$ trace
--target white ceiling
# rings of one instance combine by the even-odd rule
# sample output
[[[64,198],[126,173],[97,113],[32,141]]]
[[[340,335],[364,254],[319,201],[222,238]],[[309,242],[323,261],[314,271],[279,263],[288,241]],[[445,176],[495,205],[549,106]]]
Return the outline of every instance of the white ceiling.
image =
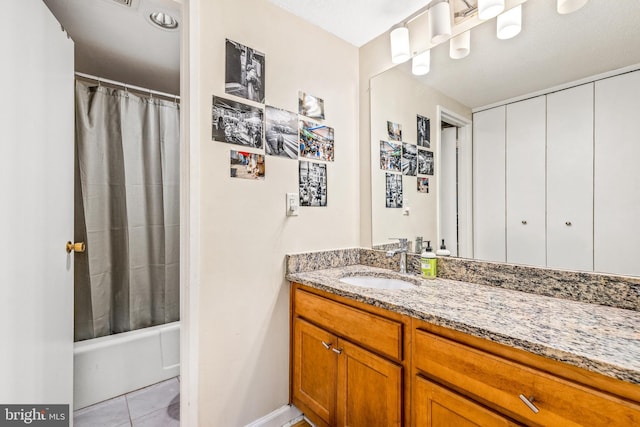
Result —
[[[448,58],[448,42],[432,49],[431,72],[422,78],[425,83],[471,107],[477,107],[625,66],[640,63],[640,0],[590,0],[585,7],[570,15],[558,15],[555,11],[555,0],[529,0],[523,6],[523,30],[515,39],[503,41],[495,38],[495,18],[472,30],[471,54],[466,58],[455,61]],[[76,71],[170,93],[179,93],[179,31],[158,30],[148,22],[148,15],[155,10],[167,11],[180,19],[182,0],[134,0],[130,9],[112,0],[43,0],[76,42]],[[358,46],[376,37],[424,6],[428,0],[268,0]],[[459,8],[465,0],[455,0],[455,8]],[[409,62],[399,66],[409,73]]]
[[[297,0],[268,0],[272,3],[300,17],[358,47],[362,46],[374,38],[387,31],[393,26],[431,2],[430,0]]]
[[[173,15],[181,25],[181,0],[133,0],[131,7],[126,7],[112,0],[43,0],[75,42],[75,69],[80,72],[133,85],[173,94],[179,94],[180,38],[180,31],[170,31],[159,29],[150,23],[148,17],[152,12],[161,11]]]
[[[300,0],[267,0],[272,3],[290,12],[356,46],[360,47],[390,29],[395,25],[401,23],[415,12],[420,10],[436,0]],[[470,6],[474,8],[478,0],[448,0],[453,7],[454,11],[467,10]]]

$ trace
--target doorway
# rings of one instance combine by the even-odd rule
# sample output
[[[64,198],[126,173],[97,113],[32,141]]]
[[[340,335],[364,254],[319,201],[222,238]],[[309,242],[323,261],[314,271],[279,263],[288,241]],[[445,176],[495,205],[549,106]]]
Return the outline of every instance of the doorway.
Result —
[[[180,51],[186,43],[181,40],[188,29],[187,2],[176,0],[43,0],[75,43],[75,71],[93,79],[97,87],[114,91],[123,90],[133,96],[136,87],[142,95],[155,96],[159,93],[175,95],[164,99],[175,103],[180,95],[181,80],[180,67]],[[140,329],[139,346],[143,341],[156,340],[164,365],[159,367],[173,373],[174,378],[181,370],[179,360],[181,353],[188,355],[182,343],[190,342],[182,337],[185,331],[173,322],[164,327]],[[180,268],[176,267],[175,277],[189,277],[182,271],[188,263],[182,248],[191,243],[180,237]],[[183,232],[190,212],[184,202],[189,199],[183,195],[174,202],[180,205],[180,227]],[[83,357],[104,344],[79,346]],[[188,173],[180,173],[180,192],[188,189]],[[169,28],[156,29],[151,21],[155,13],[160,22],[169,23]],[[184,164],[183,156],[188,155],[188,147],[179,148],[179,164]],[[131,388],[141,388],[141,382],[132,383],[129,375],[122,375]],[[180,300],[184,298],[184,283],[179,279],[178,289],[173,292],[180,294]],[[111,380],[99,380],[111,387],[115,382],[115,375],[105,376]],[[178,28],[171,28],[170,15],[177,18]],[[132,52],[136,47],[148,52],[148,56]],[[99,356],[103,361],[119,359],[113,356]],[[187,387],[176,379],[177,388],[193,388]],[[188,121],[181,117],[182,128]],[[125,337],[127,331],[114,336]],[[172,64],[167,66],[167,59],[172,58]],[[183,69],[188,70],[186,58]],[[140,24],[132,24],[138,17]],[[140,25],[130,30],[129,25]],[[181,146],[186,138],[181,136]],[[181,108],[181,113],[186,112],[187,108]],[[184,319],[184,314],[181,309],[180,317]],[[125,341],[132,341],[127,334]],[[120,62],[127,56],[129,61]],[[104,391],[113,394],[117,391]],[[181,400],[186,401],[184,394]],[[181,307],[188,305],[180,303]],[[134,354],[140,352],[134,349]]]
[[[472,162],[471,120],[438,106],[436,123],[438,151],[437,179],[438,193],[438,234],[439,238],[437,247],[441,246],[443,239],[452,256],[472,258],[472,184],[471,180]]]

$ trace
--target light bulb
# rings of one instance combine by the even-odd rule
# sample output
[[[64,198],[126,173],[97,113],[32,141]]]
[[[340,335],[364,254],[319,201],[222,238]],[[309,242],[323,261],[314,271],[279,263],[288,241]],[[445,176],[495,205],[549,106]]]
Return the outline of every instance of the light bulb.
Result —
[[[392,62],[395,64],[406,62],[410,57],[409,31],[406,26],[402,26],[394,29],[390,32],[391,50]]]
[[[413,57],[412,62],[412,73],[419,76],[427,74],[430,70],[430,50],[426,50],[420,54]]]

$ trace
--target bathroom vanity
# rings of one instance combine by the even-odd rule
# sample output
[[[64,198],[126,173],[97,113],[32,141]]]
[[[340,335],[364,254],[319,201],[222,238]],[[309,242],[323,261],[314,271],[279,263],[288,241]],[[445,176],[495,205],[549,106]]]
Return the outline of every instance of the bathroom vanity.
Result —
[[[618,426],[640,425],[640,313],[637,309],[640,283],[630,278],[624,308],[580,301],[579,286],[568,280],[563,291],[554,283],[561,298],[508,289],[503,276],[497,286],[447,279],[425,280],[414,274],[398,274],[384,258],[384,252],[354,249],[320,254],[289,256],[287,279],[291,281],[291,401],[319,426],[364,425],[368,426],[505,425],[561,425]],[[339,280],[351,276],[391,277],[412,282],[411,289],[379,289],[354,286]],[[466,271],[493,267],[472,260],[476,268],[465,266]],[[446,260],[450,264],[444,273],[455,271],[455,260]],[[408,265],[415,270],[418,259],[409,256]],[[554,273],[548,272],[548,281],[553,282]],[[593,274],[594,281],[604,279]],[[563,292],[573,294],[568,300]]]

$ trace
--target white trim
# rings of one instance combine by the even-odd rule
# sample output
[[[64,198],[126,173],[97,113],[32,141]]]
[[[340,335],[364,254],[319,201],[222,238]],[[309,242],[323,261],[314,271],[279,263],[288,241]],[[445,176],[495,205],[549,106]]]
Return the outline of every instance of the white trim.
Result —
[[[199,247],[200,241],[199,212],[200,172],[199,163],[200,149],[198,135],[200,130],[199,121],[199,32],[199,0],[184,0],[182,7],[183,24],[181,28],[181,93],[183,100],[181,107],[181,187],[180,196],[181,236],[180,248],[181,252],[180,274],[181,290],[181,339],[180,343],[181,375],[180,393],[181,397],[181,426],[198,426],[198,407],[199,344],[199,329],[198,325],[199,313],[199,264],[200,258]]]
[[[471,201],[472,187],[472,134],[471,129],[472,121],[438,104],[436,120],[436,142],[437,152],[436,173],[435,171],[438,205],[436,212],[437,229],[438,238],[436,242],[436,247],[441,239],[440,220],[441,190],[440,186],[441,156],[441,132],[442,120],[459,128],[460,156],[458,163],[460,172],[459,185],[459,209],[458,213],[460,228],[464,231],[459,236],[459,257],[472,258],[473,254],[473,210]]]
[[[600,80],[635,71],[640,70],[640,63],[625,67],[577,80],[552,87],[508,99],[494,103],[478,107],[472,109],[473,114],[474,113],[493,108],[516,102],[548,94],[573,87],[594,82]]]
[[[288,426],[300,421],[305,418],[298,408],[293,405],[285,405],[246,425],[245,427],[279,427]]]

